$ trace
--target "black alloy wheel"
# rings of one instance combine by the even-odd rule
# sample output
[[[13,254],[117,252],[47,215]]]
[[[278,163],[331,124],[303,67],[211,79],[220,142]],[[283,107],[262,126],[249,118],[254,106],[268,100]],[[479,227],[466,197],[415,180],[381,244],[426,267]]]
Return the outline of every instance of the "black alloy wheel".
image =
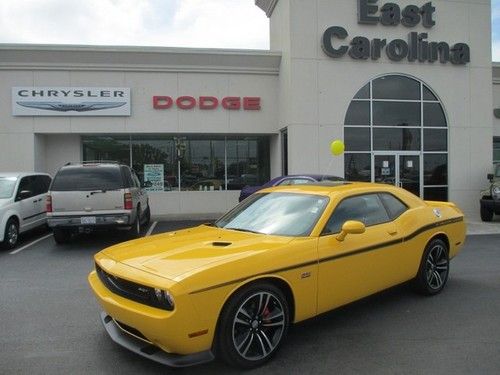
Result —
[[[445,242],[440,239],[433,239],[427,246],[424,252],[419,271],[414,282],[415,289],[419,292],[426,295],[434,295],[442,291],[447,281],[449,273],[449,251]]]
[[[231,298],[222,311],[219,324],[217,352],[225,362],[233,366],[249,369],[257,367],[268,361],[277,351],[286,335],[289,323],[289,308],[286,299],[281,290],[272,284],[261,282],[251,285],[239,291]]]
[[[17,245],[19,238],[19,226],[17,222],[14,218],[10,218],[7,222],[5,229],[3,245],[6,249],[12,249]]]

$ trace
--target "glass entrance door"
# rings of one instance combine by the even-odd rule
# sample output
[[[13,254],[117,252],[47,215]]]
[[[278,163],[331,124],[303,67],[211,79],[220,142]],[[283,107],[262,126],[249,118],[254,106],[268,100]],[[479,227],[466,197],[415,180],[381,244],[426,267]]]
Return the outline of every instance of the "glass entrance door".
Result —
[[[374,176],[374,182],[385,183],[401,187],[409,191],[420,197],[420,156],[417,154],[408,154],[393,153],[389,154],[374,154],[373,165],[374,170],[372,175]]]

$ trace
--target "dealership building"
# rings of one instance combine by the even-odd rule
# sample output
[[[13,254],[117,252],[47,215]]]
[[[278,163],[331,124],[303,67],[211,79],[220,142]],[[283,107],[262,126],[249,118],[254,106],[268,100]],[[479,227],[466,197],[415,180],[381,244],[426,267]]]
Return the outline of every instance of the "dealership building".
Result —
[[[500,162],[500,64],[491,62],[491,0],[394,0],[389,3],[382,0],[255,0],[270,19],[270,51],[245,50],[41,45],[0,45],[0,171],[39,170],[53,175],[66,162],[113,160],[131,165],[142,179],[153,181],[150,196],[153,214],[172,217],[215,216],[236,205],[240,188],[247,184],[260,184],[278,175],[310,173],[340,176],[352,180],[397,184],[428,200],[448,200],[458,203],[466,213],[479,215],[479,191],[487,185],[486,175],[494,162]],[[330,154],[330,143],[337,138],[345,142],[345,151],[340,157]]]

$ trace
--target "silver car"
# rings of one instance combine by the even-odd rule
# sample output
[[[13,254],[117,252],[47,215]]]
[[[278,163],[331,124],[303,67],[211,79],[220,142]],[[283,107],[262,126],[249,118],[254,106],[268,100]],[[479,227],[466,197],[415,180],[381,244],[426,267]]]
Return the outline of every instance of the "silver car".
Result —
[[[11,249],[15,247],[18,242],[19,234],[32,229],[46,224],[45,197],[51,181],[51,177],[47,174],[30,172],[13,172],[11,173],[0,173],[0,245],[5,248]]]
[[[94,230],[107,228],[126,229],[134,237],[140,236],[141,226],[150,223],[150,211],[148,195],[145,189],[147,184],[142,186],[136,174],[129,166],[116,163],[86,162],[75,164],[69,163],[58,170],[50,187],[47,197],[47,215],[49,227],[53,228],[55,241],[60,244],[65,242],[75,233],[89,232]]]

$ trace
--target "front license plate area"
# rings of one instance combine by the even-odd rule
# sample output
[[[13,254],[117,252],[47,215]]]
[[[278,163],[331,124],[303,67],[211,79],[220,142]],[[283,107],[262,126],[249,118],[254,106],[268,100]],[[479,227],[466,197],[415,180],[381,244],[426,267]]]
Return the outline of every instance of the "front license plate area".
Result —
[[[81,224],[83,225],[96,224],[96,217],[94,216],[90,216],[86,217],[82,217],[81,220]]]

